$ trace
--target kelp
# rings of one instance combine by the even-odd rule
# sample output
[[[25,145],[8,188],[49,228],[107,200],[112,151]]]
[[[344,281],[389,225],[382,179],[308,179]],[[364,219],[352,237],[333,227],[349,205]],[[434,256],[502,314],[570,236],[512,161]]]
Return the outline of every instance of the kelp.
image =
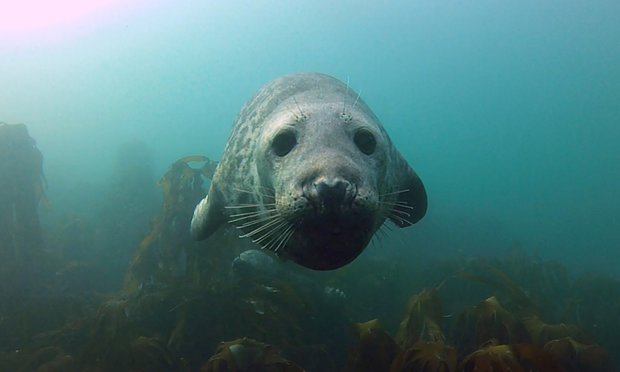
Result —
[[[562,323],[556,324],[548,324],[544,322],[536,316],[523,318],[523,322],[528,331],[531,336],[533,343],[541,347],[551,340],[561,339],[567,337],[587,343],[591,343],[592,339],[579,327],[575,325]]]
[[[442,342],[417,342],[409,348],[399,353],[392,363],[390,368],[390,372],[451,372],[456,371],[458,354],[456,349],[446,345]]]
[[[568,372],[610,372],[614,370],[611,359],[607,351],[600,346],[596,344],[585,345],[569,337],[552,340],[545,344],[544,349],[548,354],[552,356],[561,363],[562,367]]]
[[[531,345],[523,344],[508,345],[492,342],[487,345],[467,356],[461,363],[459,367],[459,371],[468,372],[525,372],[529,371],[548,372],[562,372],[562,368],[550,356],[545,354],[539,349]]]
[[[220,343],[213,356],[200,369],[201,372],[300,372],[304,371],[303,369],[283,357],[278,349],[270,345],[247,338],[243,338],[232,341]]]
[[[620,278],[613,278],[599,274],[586,274],[576,279],[572,286],[571,297],[572,301],[571,311],[568,315],[572,321],[581,326],[598,342],[605,345],[607,349],[620,351],[620,321],[618,321],[618,314],[620,314]],[[620,359],[620,355],[616,358]]]
[[[447,283],[425,289],[412,296],[406,309],[396,342],[377,320],[356,325],[352,334],[353,343],[347,363],[337,361],[346,339],[337,339],[339,332],[346,333],[347,311],[335,312],[341,307],[354,309],[375,297],[354,297],[348,292],[345,300],[335,302],[333,307],[327,306],[330,294],[321,290],[320,275],[308,276],[309,282],[299,278],[300,271],[281,271],[273,278],[257,277],[241,281],[230,280],[229,273],[210,285],[188,285],[183,281],[171,281],[159,286],[145,286],[128,294],[111,298],[100,308],[96,317],[80,324],[79,329],[65,329],[44,338],[48,345],[60,345],[60,350],[42,352],[28,366],[66,363],[67,368],[110,370],[197,370],[201,365],[207,369],[206,351],[215,349],[218,342],[246,337],[280,348],[285,359],[312,370],[337,371],[341,370],[427,371],[485,370],[484,368],[542,371],[561,371],[553,360],[563,361],[560,367],[570,371],[610,371],[610,356],[597,344],[586,345],[588,338],[579,338],[581,345],[563,339],[548,342],[544,348],[539,344],[550,338],[559,337],[566,333],[577,336],[577,328],[569,324],[546,324],[540,317],[523,317],[504,306],[497,297],[490,296],[473,307],[466,306],[460,314],[444,314]],[[27,356],[36,354],[45,344],[41,343],[38,347],[23,351],[23,358],[0,365],[13,366],[25,365]],[[420,335],[429,335],[427,319],[432,319],[437,328],[432,334],[442,334],[433,341],[420,341]],[[66,346],[68,337],[81,339],[86,331],[88,336],[79,350]],[[208,368],[230,368],[221,359]],[[465,285],[468,281],[455,282],[452,276],[449,285]],[[341,283],[329,279],[330,288]],[[578,363],[571,355],[581,355]],[[310,286],[317,286],[317,291],[309,291]]]
[[[53,346],[48,346],[42,348],[31,354],[26,359],[17,372],[42,371],[77,371],[77,367],[74,358],[70,355],[66,354],[61,348]]]
[[[446,339],[442,329],[443,311],[442,302],[439,295],[439,291],[445,282],[441,282],[438,286],[424,289],[410,298],[406,314],[400,325],[396,338],[397,343],[401,346],[402,350],[392,362],[390,371],[438,371],[449,372],[455,370],[457,361],[457,350],[445,344]]]
[[[175,371],[181,371],[183,366],[180,359],[175,359],[171,353],[166,347],[161,337],[155,336],[148,337],[146,336],[137,336],[130,344],[130,356],[128,366],[130,371],[158,372]]]
[[[271,369],[303,368],[322,371],[455,371],[489,367],[555,372],[558,359],[566,371],[610,371],[612,358],[595,341],[614,346],[620,290],[616,280],[587,277],[573,281],[561,266],[523,257],[462,262],[451,258],[414,267],[404,261],[362,256],[350,266],[333,273],[312,273],[277,262],[261,273],[238,277],[231,262],[245,247],[235,234],[224,231],[211,239],[207,245],[190,241],[187,227],[195,204],[205,194],[202,187],[217,164],[197,155],[174,162],[160,182],[164,197],[160,212],[139,246],[127,276],[125,290],[106,297],[89,295],[92,285],[82,285],[97,266],[87,265],[78,260],[58,267],[44,284],[56,294],[72,293],[56,305],[50,297],[21,307],[16,303],[0,302],[0,330],[6,345],[26,345],[17,352],[0,353],[0,370],[41,370],[93,371],[116,370],[148,371],[227,370],[268,362]],[[89,228],[83,220],[71,219],[64,226],[69,235],[73,228],[83,236],[78,245],[89,244]],[[356,324],[349,333],[350,323],[373,318],[380,315],[384,330],[377,320]],[[210,361],[208,357],[222,340],[234,340],[238,343],[222,343]],[[58,240],[56,245],[69,244],[70,240]],[[205,162],[196,168],[194,162]],[[350,343],[348,356],[345,348]]]
[[[507,345],[488,345],[474,352],[465,358],[458,369],[465,372],[525,372],[525,369],[521,365],[511,346]]]
[[[426,289],[411,298],[405,318],[402,321],[396,339],[397,343],[403,348],[406,349],[412,346],[419,341],[444,342],[445,338],[441,328],[441,323],[443,315],[442,307],[442,303],[439,297],[439,290],[440,286]]]
[[[538,315],[523,315],[536,313],[537,307],[520,286],[515,283],[506,275],[491,267],[478,265],[485,268],[473,274],[463,275],[463,270],[458,271],[456,275],[447,278],[452,281],[458,277],[485,284],[501,293],[504,299],[510,303],[513,310],[506,309],[495,296],[488,297],[477,305],[462,312],[452,327],[452,333],[447,335],[441,325],[444,318],[442,311],[443,307],[439,292],[447,281],[442,281],[437,287],[427,288],[412,297],[396,338],[398,345],[405,347],[393,360],[390,371],[450,371],[454,370],[473,371],[561,371],[563,367],[556,361],[576,354],[575,350],[584,350],[584,355],[597,355],[580,364],[579,371],[600,370],[601,366],[611,365],[609,358],[598,345],[585,345],[578,347],[574,342],[569,344],[571,350],[564,344],[547,343],[550,345],[561,345],[565,347],[552,355],[552,346],[541,347],[548,341],[560,339],[570,335],[586,342],[592,340],[579,327],[569,324],[545,324]],[[446,342],[454,342],[456,348],[446,345]],[[435,337],[431,342],[423,340],[430,337]],[[456,370],[456,364],[460,359],[460,366]]]
[[[203,156],[196,155],[182,158],[173,163],[159,182],[163,192],[163,201],[161,209],[152,226],[151,230],[140,243],[132,261],[130,269],[126,277],[124,289],[128,291],[138,290],[141,285],[154,282],[163,283],[170,282],[174,277],[187,275],[190,270],[201,270],[196,265],[197,258],[193,249],[198,244],[189,237],[189,226],[194,206],[205,196],[202,186],[206,177],[211,177],[216,167],[217,163]],[[201,162],[203,164],[197,168],[191,167],[190,163]],[[199,274],[194,271],[194,276]]]
[[[349,352],[348,362],[345,371],[355,372],[389,371],[391,364],[400,351],[399,347],[389,334],[382,329],[380,323],[376,318],[367,322],[354,324],[352,330],[356,343],[355,348]]]
[[[523,289],[520,285],[519,285],[506,274],[497,268],[483,262],[474,262],[470,267],[459,271],[454,275],[459,278],[480,283],[495,289],[502,295],[505,296],[507,302],[510,303],[510,307],[521,316],[531,315],[540,313],[539,307]]]
[[[520,342],[529,342],[529,336],[522,322],[514,315],[503,307],[499,302],[496,297],[492,296],[482,301],[476,306],[462,313],[457,322],[455,339],[461,350],[465,352],[469,352],[476,349],[480,346],[494,340],[502,344],[508,344]]]
[[[36,145],[36,141],[29,135],[27,128],[24,124],[11,124],[0,123],[0,261],[6,265],[21,265],[24,271],[32,268],[31,272],[35,273],[34,265],[43,246],[42,233],[37,206],[41,200],[46,201],[45,195],[46,183],[42,169],[43,157]]]

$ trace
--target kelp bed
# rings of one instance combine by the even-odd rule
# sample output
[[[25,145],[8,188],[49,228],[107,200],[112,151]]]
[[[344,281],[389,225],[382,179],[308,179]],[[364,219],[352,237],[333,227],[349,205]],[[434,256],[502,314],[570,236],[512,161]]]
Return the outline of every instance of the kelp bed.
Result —
[[[212,173],[215,163],[196,155],[175,162],[160,182],[164,194],[162,207],[136,251],[121,289],[110,291],[97,285],[97,278],[104,269],[95,262],[67,261],[56,250],[40,250],[37,273],[23,269],[29,264],[1,265],[0,342],[0,371],[488,371],[613,371],[612,361],[620,347],[620,282],[608,277],[587,275],[573,276],[559,263],[541,261],[520,253],[501,259],[462,260],[452,256],[432,262],[412,262],[363,256],[349,266],[333,272],[313,272],[255,253],[250,260],[246,254],[239,255],[248,248],[233,230],[224,231],[205,243],[191,242],[186,232],[193,207],[203,195],[203,183]],[[56,236],[56,242],[75,241]]]
[[[210,285],[191,285],[186,280],[108,296],[59,294],[44,297],[35,295],[4,307],[1,324],[3,352],[0,356],[0,371],[250,371],[330,371],[613,371],[610,352],[619,348],[617,315],[620,308],[620,286],[616,281],[599,277],[557,278],[559,282],[544,282],[541,278],[556,275],[561,268],[557,264],[515,260],[478,261],[462,266],[456,261],[437,262],[423,269],[414,270],[392,262],[362,258],[359,264],[321,278],[311,273],[300,275],[291,268],[279,272],[280,278],[235,279],[223,274]],[[539,277],[517,276],[519,284],[503,273],[526,270],[536,266]],[[419,291],[405,304],[408,291],[425,286],[437,275],[450,278]]]

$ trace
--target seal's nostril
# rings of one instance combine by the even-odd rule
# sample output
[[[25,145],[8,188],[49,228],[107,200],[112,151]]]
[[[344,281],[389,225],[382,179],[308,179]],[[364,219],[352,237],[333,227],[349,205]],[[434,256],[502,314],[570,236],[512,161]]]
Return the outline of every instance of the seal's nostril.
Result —
[[[338,180],[331,183],[323,182],[315,183],[315,187],[318,195],[320,199],[327,203],[333,203],[337,204],[341,203],[344,199],[347,188],[347,182],[340,180]]]
[[[354,198],[354,193],[353,188],[350,182],[341,178],[320,178],[312,182],[312,184],[310,196],[319,204],[329,208],[332,207],[337,207],[343,204],[348,203]]]

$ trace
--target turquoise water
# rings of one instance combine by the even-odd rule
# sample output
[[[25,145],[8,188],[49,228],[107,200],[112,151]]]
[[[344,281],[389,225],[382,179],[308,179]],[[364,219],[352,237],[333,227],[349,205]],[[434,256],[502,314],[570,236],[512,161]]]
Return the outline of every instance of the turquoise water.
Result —
[[[0,123],[25,123],[44,157],[48,202],[34,203],[38,181],[37,154],[25,142],[12,142],[5,125],[0,126],[0,216],[0,370],[197,370],[208,363],[219,342],[248,337],[281,348],[285,357],[311,372],[374,369],[362,359],[351,358],[356,347],[389,365],[399,360],[384,353],[389,342],[411,351],[409,342],[443,338],[459,352],[459,363],[493,337],[501,344],[545,347],[568,336],[599,353],[595,362],[619,364],[620,258],[620,151],[620,1],[494,1],[448,2],[426,1],[269,1],[57,0],[53,2],[15,2],[0,9]],[[376,112],[397,146],[423,180],[429,195],[429,214],[413,228],[387,230],[354,262],[336,271],[316,272],[254,252],[238,254],[246,242],[228,231],[199,243],[188,240],[189,217],[203,190],[190,186],[201,177],[180,162],[167,172],[176,159],[198,154],[219,160],[239,109],[262,85],[279,76],[302,71],[324,72],[349,83]],[[363,349],[351,330],[352,323],[379,320],[386,344]],[[259,347],[237,348],[241,355],[263,355]],[[566,351],[564,363],[587,370],[573,360],[578,354]],[[425,354],[445,361],[444,353],[429,352]],[[6,156],[8,149],[24,156]],[[610,352],[607,357],[593,342]]]
[[[620,138],[620,3],[612,1],[410,2],[327,1],[299,2],[281,1],[229,2],[186,1],[173,3],[164,1],[114,6],[74,23],[18,34],[3,31],[0,40],[0,121],[27,124],[44,156],[52,209],[40,212],[52,216],[68,210],[87,215],[112,173],[118,148],[129,141],[142,141],[150,150],[155,174],[159,176],[176,158],[199,153],[218,160],[236,116],[244,102],[263,84],[280,75],[302,71],[320,71],[350,82],[377,114],[400,149],[425,182],[429,195],[429,214],[417,227],[392,233],[390,243],[371,247],[368,254],[409,254],[413,262],[429,254],[451,256],[502,255],[517,247],[544,258],[556,259],[578,268],[616,274],[620,236],[620,153],[617,146]]]

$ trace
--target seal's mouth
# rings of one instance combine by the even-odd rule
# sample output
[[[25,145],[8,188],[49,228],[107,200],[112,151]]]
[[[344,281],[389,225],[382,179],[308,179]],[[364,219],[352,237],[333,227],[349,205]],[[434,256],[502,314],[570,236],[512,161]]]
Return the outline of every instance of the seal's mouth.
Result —
[[[286,246],[280,252],[281,256],[290,259],[300,265],[316,270],[332,270],[343,266],[354,260],[364,249],[370,240],[374,232],[374,220],[368,216],[358,213],[341,214],[331,213],[329,214],[312,214],[301,219],[296,225],[295,232]]]
[[[350,179],[344,177],[319,175],[304,182],[302,188],[302,195],[299,212],[295,217],[294,227],[295,231],[285,246],[278,252],[280,256],[290,259],[300,265],[316,270],[329,270],[341,267],[355,259],[365,248],[376,230],[375,215],[368,205],[358,200],[359,192],[357,183]]]

